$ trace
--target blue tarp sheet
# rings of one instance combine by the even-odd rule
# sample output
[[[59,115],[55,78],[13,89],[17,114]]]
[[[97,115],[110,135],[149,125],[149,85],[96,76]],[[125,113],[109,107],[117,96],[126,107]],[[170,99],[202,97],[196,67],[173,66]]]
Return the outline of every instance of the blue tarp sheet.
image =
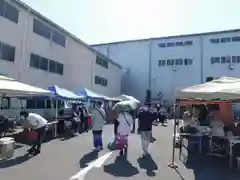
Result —
[[[77,94],[81,96],[82,94],[82,96],[86,96],[87,98],[100,99],[104,99],[104,97],[99,94],[96,93],[86,88],[85,88],[81,90],[79,90]]]
[[[56,85],[52,86],[47,88],[55,95],[58,96],[63,99],[68,100],[81,100],[85,98],[87,96],[83,95],[78,95],[75,93],[70,91],[63,88],[61,88]]]

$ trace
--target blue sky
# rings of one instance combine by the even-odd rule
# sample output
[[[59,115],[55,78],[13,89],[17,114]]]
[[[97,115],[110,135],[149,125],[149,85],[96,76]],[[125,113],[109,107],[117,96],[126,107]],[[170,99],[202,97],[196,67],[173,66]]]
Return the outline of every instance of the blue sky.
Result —
[[[84,41],[89,44],[103,43],[116,41],[120,41],[145,38],[184,34],[222,30],[240,28],[239,18],[240,16],[240,0],[22,0],[33,8],[41,13]]]

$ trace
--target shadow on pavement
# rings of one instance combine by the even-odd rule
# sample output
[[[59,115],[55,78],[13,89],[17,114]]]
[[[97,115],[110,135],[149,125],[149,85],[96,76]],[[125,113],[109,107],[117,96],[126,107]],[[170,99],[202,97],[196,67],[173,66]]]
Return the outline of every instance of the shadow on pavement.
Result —
[[[25,162],[29,160],[32,156],[28,155],[30,154],[25,154],[25,155],[17,157],[12,159],[1,161],[0,162],[0,168],[6,168],[20,164]]]
[[[114,176],[117,177],[131,177],[139,173],[138,169],[131,164],[126,158],[127,157],[121,156],[117,156],[114,162],[115,163],[109,164],[104,166],[104,172]]]
[[[89,163],[97,159],[98,157],[98,151],[94,151],[94,150],[84,155],[80,160],[79,165],[80,163],[80,168],[85,168],[88,164]]]
[[[151,155],[144,157],[140,157],[137,161],[141,169],[145,169],[147,174],[147,175],[151,177],[156,176],[156,173],[154,171],[158,169],[158,167],[154,160],[152,159]]]
[[[189,153],[185,164],[188,169],[193,169],[195,180],[211,180],[215,179],[220,180],[228,180],[226,179],[232,180],[236,180],[240,178],[240,172],[238,172],[234,170],[230,170],[229,167],[229,163],[228,158],[210,156],[206,155],[201,155],[194,153]]]
[[[61,137],[60,141],[65,141],[73,138],[77,136],[69,135],[68,135],[66,136]]]

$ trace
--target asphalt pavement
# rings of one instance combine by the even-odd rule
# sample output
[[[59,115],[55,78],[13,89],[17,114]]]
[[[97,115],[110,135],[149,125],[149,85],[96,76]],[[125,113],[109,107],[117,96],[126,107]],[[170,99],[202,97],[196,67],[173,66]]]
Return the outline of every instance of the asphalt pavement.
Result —
[[[19,147],[16,151],[13,158],[5,162],[0,163],[0,178],[6,180],[68,180],[71,178],[78,177],[78,180],[96,180],[100,179],[109,180],[118,179],[145,180],[149,179],[176,180],[208,180],[212,179],[225,180],[239,180],[240,176],[237,176],[235,172],[231,172],[231,178],[229,178],[230,172],[225,172],[218,166],[212,169],[208,162],[202,162],[202,158],[193,161],[194,163],[200,166],[192,166],[183,164],[182,162],[178,160],[178,152],[176,155],[176,162],[179,166],[178,170],[175,171],[167,166],[171,159],[172,149],[172,143],[173,125],[170,121],[166,127],[158,126],[154,126],[153,130],[153,134],[157,141],[150,145],[150,152],[151,156],[147,158],[142,158],[142,153],[140,141],[140,136],[137,134],[132,134],[129,138],[129,147],[127,159],[118,156],[119,152],[115,152],[110,153],[106,146],[113,138],[113,125],[105,125],[103,140],[106,148],[98,153],[93,151],[92,138],[91,132],[85,133],[73,138],[67,140],[57,139],[44,144],[40,155],[33,157],[25,155],[27,147]]]

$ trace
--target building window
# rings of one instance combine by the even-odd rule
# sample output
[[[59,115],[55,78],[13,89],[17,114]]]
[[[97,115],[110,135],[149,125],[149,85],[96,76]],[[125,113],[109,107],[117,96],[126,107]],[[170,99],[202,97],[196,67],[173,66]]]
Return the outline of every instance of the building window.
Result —
[[[101,57],[97,55],[96,58],[96,64],[97,64],[103,67],[108,68],[108,61],[105,60]]]
[[[36,68],[50,72],[59,74],[63,75],[64,67],[65,66],[61,63],[51,60],[48,59],[35,54],[31,54],[30,59],[30,67],[32,67]]]
[[[174,47],[174,43],[173,42],[167,43],[166,47],[167,46],[168,47]]]
[[[95,76],[95,84],[103,86],[107,86],[107,79],[97,76]]]
[[[170,66],[171,64],[171,60],[167,60],[167,66]]]
[[[210,42],[214,44],[216,44],[220,43],[220,39],[218,38],[212,38],[214,39],[210,39]]]
[[[2,43],[0,43],[0,59],[2,59],[8,61],[14,62],[15,58],[15,47]]]
[[[232,56],[232,63],[237,63],[237,56]]]
[[[18,9],[8,3],[3,0],[1,0],[0,3],[0,16],[4,17],[9,20],[17,24],[18,22],[19,17],[19,13]]]
[[[237,63],[240,63],[240,56],[237,56]]]
[[[157,45],[159,46],[157,47],[164,48],[166,47],[166,43],[161,43]]]
[[[53,42],[54,42],[59,45],[63,47],[65,47],[65,44],[66,40],[64,35],[62,35],[56,31],[52,31],[52,38]]]
[[[51,35],[51,29],[49,27],[38,20],[36,19],[34,19],[33,22],[33,32],[39,35],[48,39],[50,39]]]
[[[181,42],[177,42],[176,41],[175,46],[183,46],[184,44],[182,41]]]
[[[166,65],[166,61],[164,60],[158,60],[158,66],[165,66]]]
[[[211,57],[211,64],[215,64],[220,63],[220,57]]]
[[[34,19],[33,22],[33,32],[37,34],[50,40],[50,39],[55,43],[63,47],[65,47],[66,43],[66,37],[58,32],[54,30],[51,29],[51,28],[40,21],[36,19]]]
[[[221,58],[221,62],[222,64],[226,63],[230,63],[231,61],[231,56],[222,56]]]
[[[41,57],[37,55],[33,54],[31,54],[30,57],[30,67],[39,68],[40,60]]]
[[[226,59],[225,55],[224,57],[223,55],[221,58],[221,63],[223,64],[227,62]]]
[[[64,67],[63,69],[63,64],[62,63],[58,63],[57,61],[57,73],[63,75]]]
[[[49,60],[47,58],[41,57],[43,58],[40,58],[39,68],[43,70],[48,71],[48,66]]]
[[[184,65],[188,66],[186,65],[192,65],[193,64],[193,60],[191,59],[185,58],[184,61]]]
[[[167,60],[167,66],[173,66],[174,64],[174,59],[171,59]]]
[[[231,63],[231,56],[226,56],[226,63]]]
[[[188,46],[192,46],[193,45],[193,41],[184,41],[184,45]]]
[[[183,65],[183,59],[176,59],[175,61],[175,65]]]
[[[223,38],[221,38],[221,43],[227,43],[231,41],[231,39],[227,37]]]
[[[49,62],[49,72],[55,73],[63,75],[64,68],[63,64],[52,60],[49,60],[50,64]]]
[[[232,37],[231,40],[233,42],[240,42],[240,36],[235,36],[237,37]]]

